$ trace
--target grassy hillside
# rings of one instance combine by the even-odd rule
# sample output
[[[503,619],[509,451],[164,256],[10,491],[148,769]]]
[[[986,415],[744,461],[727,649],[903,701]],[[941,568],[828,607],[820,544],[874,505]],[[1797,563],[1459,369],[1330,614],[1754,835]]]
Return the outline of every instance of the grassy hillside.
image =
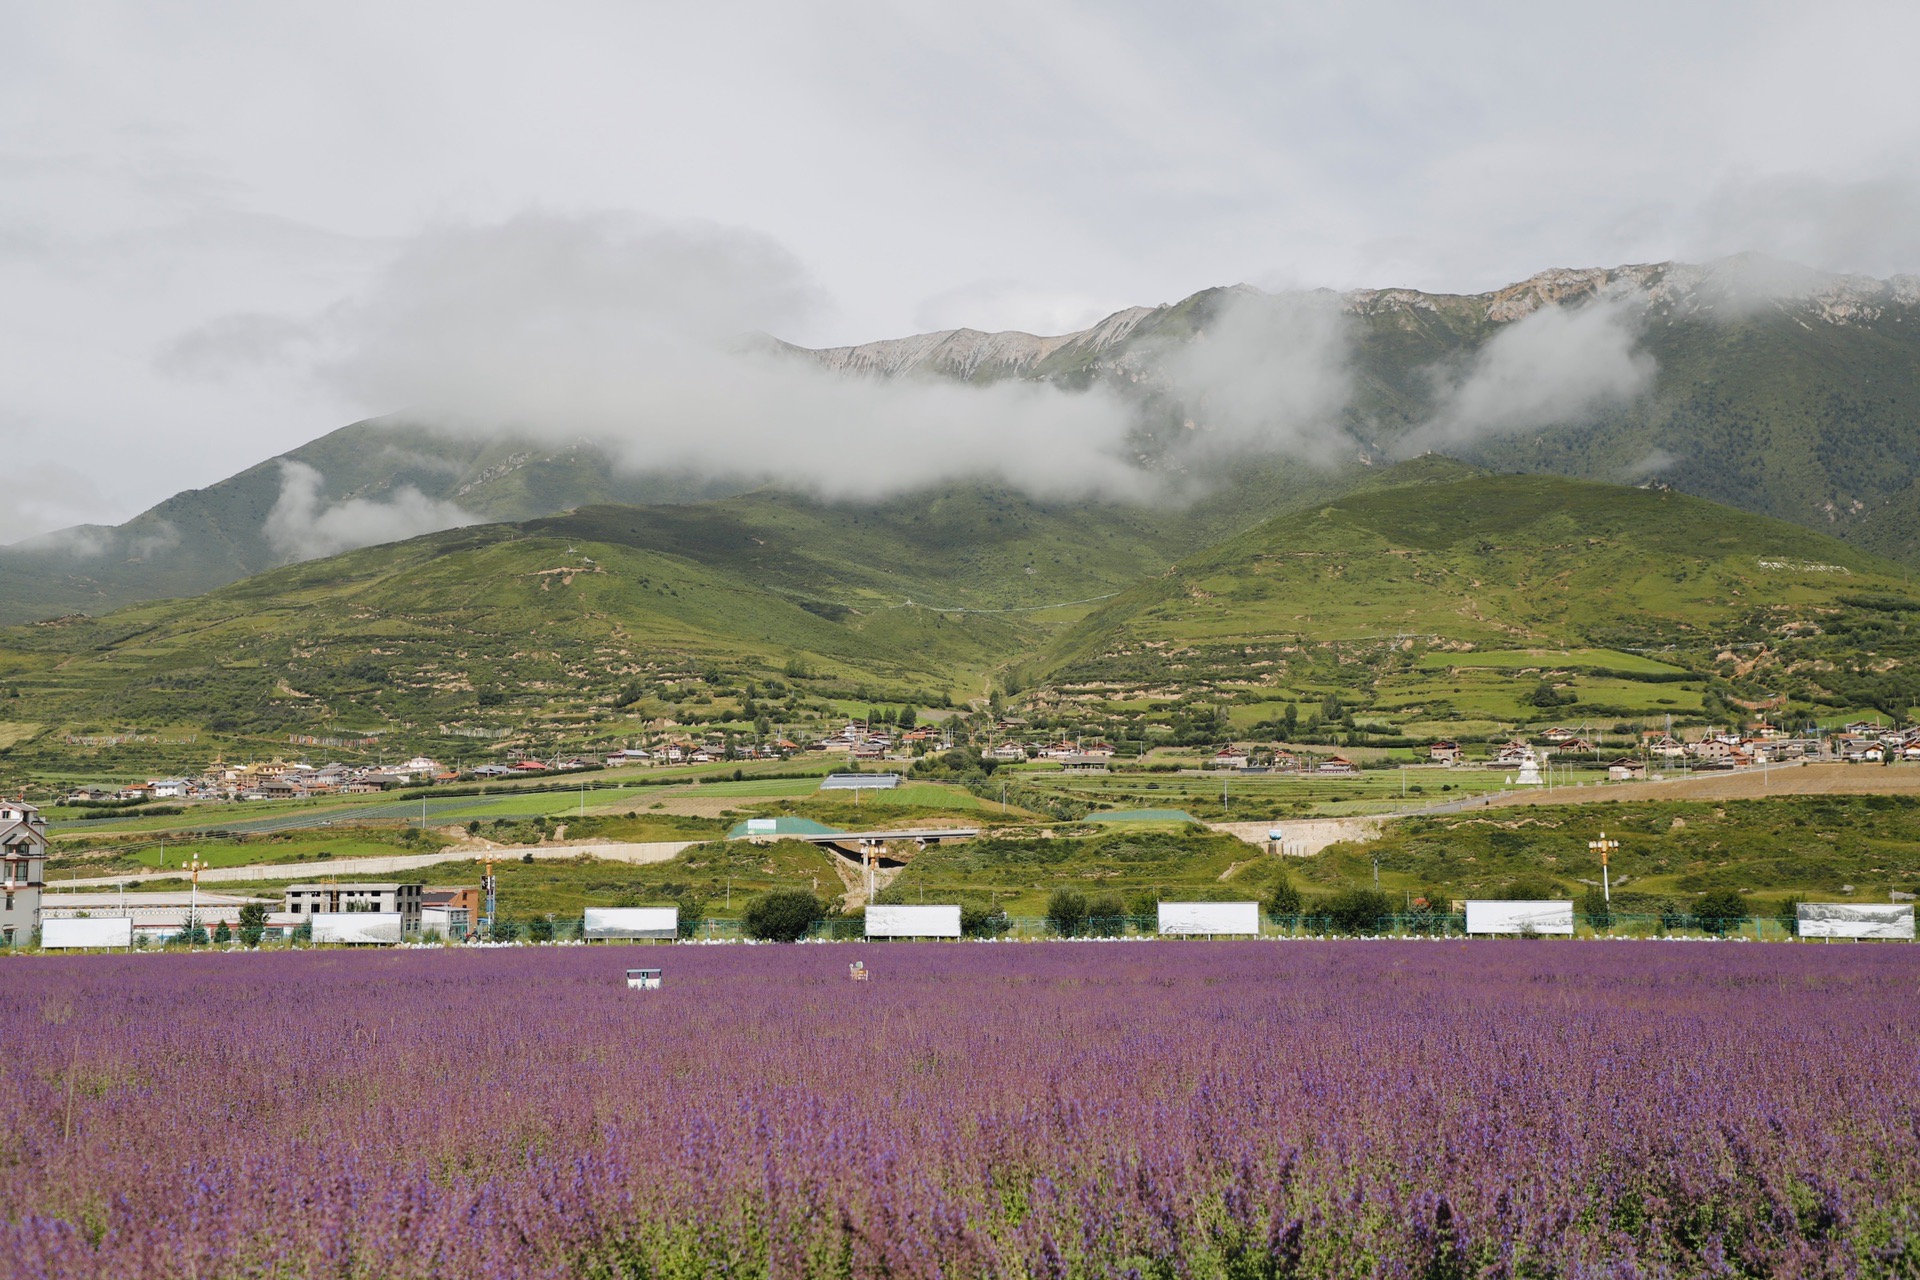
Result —
[[[1782,797],[1714,803],[1634,802],[1500,810],[1392,823],[1380,839],[1365,845],[1336,845],[1299,865],[1295,878],[1303,888],[1330,890],[1369,881],[1377,859],[1382,886],[1396,895],[1436,887],[1451,897],[1579,897],[1601,879],[1597,858],[1585,846],[1603,830],[1621,845],[1610,857],[1615,910],[1647,916],[1709,890],[1732,889],[1751,896],[1755,911],[1769,914],[1787,896],[1823,901],[1886,901],[1890,890],[1920,889],[1920,800],[1899,794],[1840,797]]]
[[[1197,696],[1221,708],[1220,720],[1252,730],[1296,707],[1296,718],[1360,714],[1391,732],[1469,733],[1529,719],[1710,714],[1732,701],[1776,705],[1782,717],[1823,702],[1906,711],[1920,700],[1913,659],[1920,655],[1920,601],[1908,595],[1903,570],[1828,537],[1679,494],[1546,477],[1482,476],[1352,495],[1313,510],[1275,518],[1116,598],[1067,631],[1028,675],[1069,706],[1170,715]]]
[[[1441,458],[1370,472],[1367,488],[1265,522],[1181,560],[1173,548],[1222,510],[1154,520],[1134,507],[1045,506],[983,489],[870,508],[758,493],[701,505],[591,508],[549,519],[452,531],[273,571],[203,596],[0,631],[1,757],[12,769],[82,780],[116,760],[155,770],[196,767],[229,742],[238,754],[277,753],[302,734],[328,755],[424,749],[469,760],[510,746],[581,750],[678,726],[764,732],[902,703],[940,713],[1006,694],[1039,731],[1078,731],[1134,743],[1262,736],[1363,747],[1425,736],[1503,733],[1533,720],[1725,719],[1739,706],[1783,719],[1869,706],[1906,715],[1920,699],[1913,663],[1920,612],[1897,567],[1818,534],[1674,493],[1533,476],[1476,476]]]

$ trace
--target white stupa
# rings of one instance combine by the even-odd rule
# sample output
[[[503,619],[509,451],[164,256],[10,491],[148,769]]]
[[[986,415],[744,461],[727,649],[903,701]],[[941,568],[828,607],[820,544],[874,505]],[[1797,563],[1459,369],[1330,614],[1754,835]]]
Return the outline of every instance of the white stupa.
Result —
[[[1543,785],[1543,780],[1540,772],[1539,761],[1530,746],[1522,755],[1520,763],[1520,772],[1514,784],[1520,786]]]

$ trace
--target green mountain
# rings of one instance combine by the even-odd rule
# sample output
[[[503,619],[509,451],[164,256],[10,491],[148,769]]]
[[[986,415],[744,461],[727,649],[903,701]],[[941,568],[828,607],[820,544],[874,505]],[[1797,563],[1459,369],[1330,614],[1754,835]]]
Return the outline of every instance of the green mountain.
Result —
[[[463,439],[394,421],[370,420],[345,427],[203,489],[182,491],[120,526],[84,526],[0,549],[0,623],[79,613],[99,614],[131,602],[199,594],[288,562],[294,554],[263,534],[285,488],[284,461],[313,469],[317,502],[329,506],[359,499],[380,504],[411,488],[426,502],[455,505],[473,522],[524,519],[595,502],[641,503],[703,500],[731,492],[727,486],[703,478],[674,474],[635,474],[616,467],[606,452],[583,443],[559,449],[522,441]]]
[[[1673,492],[1526,475],[1488,476],[1436,457],[1374,472],[1369,487],[1273,518],[1181,559],[1163,524],[1120,506],[1046,505],[984,488],[874,506],[824,503],[768,492],[693,505],[588,508],[559,517],[454,530],[279,569],[198,597],[0,630],[0,689],[7,690],[0,750],[17,768],[68,769],[95,750],[65,740],[134,733],[251,753],[300,735],[470,754],[499,745],[583,748],[677,726],[815,725],[879,702],[937,708],[1012,692],[1034,718],[1129,740],[1210,740],[1333,716],[1347,735],[1492,733],[1536,718],[1720,716],[1735,702],[1792,717],[1871,706],[1907,713],[1920,699],[1920,609],[1898,567],[1827,536]]]
[[[1054,337],[958,330],[821,351],[787,350],[847,375],[987,381],[1021,379],[1110,388],[1140,407],[1139,456],[1153,470],[1198,473],[1209,496],[1197,516],[1163,512],[1166,544],[1190,551],[1189,532],[1216,535],[1364,474],[1369,466],[1430,447],[1420,433],[1496,339],[1553,305],[1617,307],[1654,372],[1644,393],[1611,407],[1543,413],[1498,431],[1474,420],[1432,445],[1479,466],[1614,481],[1656,479],[1680,490],[1817,529],[1892,558],[1920,562],[1920,280],[1837,278],[1742,258],[1703,266],[1671,264],[1551,271],[1489,294],[1443,295],[1392,289],[1305,296],[1343,319],[1353,394],[1331,424],[1342,433],[1324,468],[1208,447],[1222,428],[1208,390],[1176,375],[1179,359],[1196,335],[1218,333],[1231,305],[1257,295],[1245,288],[1206,290],[1173,305],[1123,310],[1084,332]],[[386,502],[410,489],[428,509],[413,526],[366,535],[392,537],[461,520],[521,521],[590,505],[700,502],[733,494],[741,486],[699,475],[626,471],[595,444],[459,438],[388,419],[349,425],[283,456],[312,470],[315,503]],[[282,459],[271,459],[205,488],[182,492],[120,527],[84,527],[0,550],[0,623],[108,610],[137,601],[196,594],[280,565],[305,552],[265,534],[286,485]],[[1284,355],[1291,338],[1283,331],[1252,342],[1247,358]]]
[[[1265,522],[1127,591],[1064,632],[1023,674],[1058,703],[1188,711],[1199,700],[1242,726],[1321,714],[1361,715],[1388,732],[1432,735],[1487,732],[1532,718],[1727,717],[1735,704],[1789,718],[1822,706],[1876,706],[1905,715],[1920,699],[1920,607],[1901,567],[1822,534],[1671,491],[1516,474],[1460,477],[1457,465],[1430,458],[1396,469],[1406,485],[1359,493]]]

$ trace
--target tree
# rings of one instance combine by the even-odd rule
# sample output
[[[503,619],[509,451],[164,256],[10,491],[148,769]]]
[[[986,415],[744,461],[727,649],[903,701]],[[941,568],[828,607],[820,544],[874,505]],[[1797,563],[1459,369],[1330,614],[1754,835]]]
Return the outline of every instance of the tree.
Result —
[[[530,940],[534,942],[552,942],[555,936],[555,925],[550,915],[536,918],[530,922],[528,931]]]
[[[1294,920],[1301,915],[1304,901],[1301,892],[1283,868],[1270,890],[1265,902],[1265,910],[1269,917],[1277,922]]]
[[[506,942],[512,942],[518,938],[520,931],[519,923],[504,917],[495,920],[492,924],[490,932],[492,940]]]
[[[1012,926],[1005,912],[987,904],[976,902],[964,902],[961,909],[961,926],[963,934],[969,937],[996,937],[1004,933]]]
[[[1327,915],[1333,928],[1342,933],[1357,934],[1378,932],[1393,914],[1392,903],[1384,892],[1370,888],[1350,888],[1339,893],[1328,903]]]
[[[1290,701],[1285,706],[1282,716],[1282,722],[1285,732],[1289,738],[1296,732],[1299,720],[1298,706]]]
[[[223,919],[217,923],[212,935],[212,943],[223,945],[230,943],[233,939],[233,933],[227,922]]]
[[[783,942],[794,942],[805,936],[826,914],[824,905],[816,895],[807,890],[777,890],[758,896],[748,906],[744,914],[744,923],[750,935],[758,939]]]
[[[269,911],[267,903],[262,902],[250,902],[242,906],[238,914],[239,938],[244,946],[255,947],[261,943]]]
[[[1543,708],[1553,708],[1559,706],[1561,699],[1552,682],[1543,678],[1529,696],[1528,700],[1533,706]]]
[[[1776,911],[1776,919],[1789,938],[1798,937],[1798,910],[1804,900],[1796,895],[1781,901]]]
[[[1085,926],[1089,913],[1089,905],[1086,895],[1077,888],[1062,887],[1053,891],[1048,902],[1046,918],[1050,927],[1061,936],[1070,937],[1077,936]]]
[[[1748,915],[1745,903],[1739,892],[1729,889],[1705,892],[1695,902],[1692,913],[1701,929],[1717,936],[1737,929]]]
[[[1116,937],[1124,933],[1128,914],[1125,902],[1118,893],[1107,892],[1095,896],[1087,902],[1087,925],[1092,936]]]
[[[917,711],[912,705],[905,705],[899,709],[897,720],[898,725],[904,729],[914,728],[917,724]]]
[[[1591,927],[1598,931],[1608,930],[1612,923],[1612,915],[1610,905],[1603,891],[1597,887],[1588,888],[1582,898],[1582,911]]]

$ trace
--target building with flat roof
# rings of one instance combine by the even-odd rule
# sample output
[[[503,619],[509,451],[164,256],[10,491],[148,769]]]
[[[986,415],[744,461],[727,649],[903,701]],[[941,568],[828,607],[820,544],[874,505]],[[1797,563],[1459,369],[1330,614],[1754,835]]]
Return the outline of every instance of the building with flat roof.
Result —
[[[296,919],[305,920],[318,913],[361,912],[399,912],[403,918],[403,930],[413,932],[420,928],[425,886],[419,883],[377,882],[313,883],[291,885],[284,892],[285,911]]]
[[[0,802],[0,946],[26,945],[38,931],[47,851],[46,822],[36,807],[15,800]]]
[[[108,890],[56,892],[42,898],[42,919],[131,917],[134,937],[151,942],[164,942],[182,933],[195,907],[195,896],[187,889],[167,891],[123,892]],[[216,893],[201,889],[196,896],[199,924],[211,934],[222,922],[237,934],[241,907],[267,899]]]

